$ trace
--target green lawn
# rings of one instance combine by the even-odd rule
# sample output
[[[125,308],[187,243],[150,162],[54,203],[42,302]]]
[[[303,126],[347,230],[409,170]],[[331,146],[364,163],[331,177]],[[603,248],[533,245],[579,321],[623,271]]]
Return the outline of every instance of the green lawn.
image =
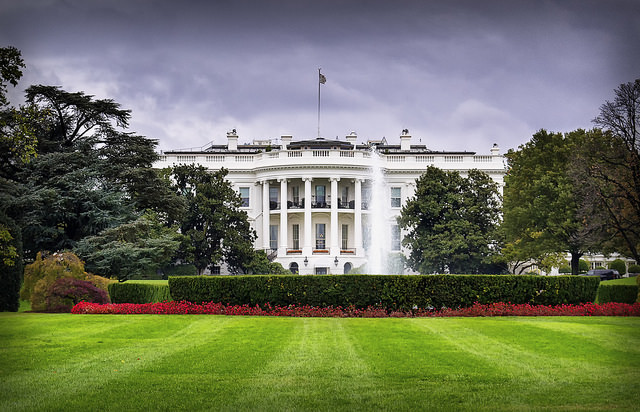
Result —
[[[308,410],[312,411],[355,410],[510,410],[637,410],[640,400],[640,318],[481,318],[381,319],[292,318],[155,315],[92,315],[0,313],[0,411],[177,410]]]
[[[623,278],[605,281],[601,282],[603,283],[608,284],[619,284],[636,285],[637,283],[637,278],[635,277],[626,277],[628,278]]]

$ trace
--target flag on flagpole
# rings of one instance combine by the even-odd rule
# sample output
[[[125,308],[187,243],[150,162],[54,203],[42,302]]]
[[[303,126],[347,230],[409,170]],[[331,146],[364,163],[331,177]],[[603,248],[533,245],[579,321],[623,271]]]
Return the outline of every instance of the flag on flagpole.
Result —
[[[321,84],[325,84],[326,82],[326,78],[323,74],[319,73],[319,83]]]

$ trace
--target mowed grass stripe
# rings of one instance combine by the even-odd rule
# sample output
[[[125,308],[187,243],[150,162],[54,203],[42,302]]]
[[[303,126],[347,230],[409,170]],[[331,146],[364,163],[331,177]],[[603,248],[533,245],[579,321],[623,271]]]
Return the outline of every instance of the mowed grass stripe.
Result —
[[[534,325],[524,324],[510,318],[489,318],[473,319],[463,318],[454,323],[428,322],[416,320],[417,324],[439,334],[451,344],[481,360],[485,367],[484,376],[502,376],[507,380],[506,384],[491,388],[492,398],[482,403],[488,411],[499,405],[506,410],[526,409],[541,398],[548,397],[559,407],[570,409],[581,409],[581,405],[588,404],[597,409],[608,409],[612,400],[618,405],[625,405],[633,411],[638,391],[628,392],[626,381],[638,379],[638,358],[619,350],[619,343],[606,347],[592,345],[589,340],[572,334],[573,322],[560,323],[557,318],[537,318]],[[606,333],[608,326],[591,325],[590,337]],[[548,322],[556,324],[553,331],[540,327]],[[500,387],[507,387],[509,391],[502,391]]]
[[[230,410],[258,409],[263,410],[329,410],[334,410],[338,407],[344,410],[352,410],[366,404],[370,404],[376,390],[376,382],[371,375],[368,366],[358,355],[353,347],[352,339],[347,332],[344,319],[320,319],[298,318],[288,320],[296,323],[296,329],[291,341],[285,346],[281,347],[276,357],[262,367],[257,375],[250,378],[251,384],[246,386],[228,405]]]
[[[197,316],[132,316],[0,314],[0,410],[286,410],[596,410],[638,410],[640,367],[637,347],[640,318],[460,318],[438,319],[340,319]]]

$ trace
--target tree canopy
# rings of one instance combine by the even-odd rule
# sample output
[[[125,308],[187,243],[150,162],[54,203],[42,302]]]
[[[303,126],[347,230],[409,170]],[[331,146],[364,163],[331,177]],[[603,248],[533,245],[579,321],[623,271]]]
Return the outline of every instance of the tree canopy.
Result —
[[[402,243],[411,250],[406,264],[412,269],[422,273],[477,273],[488,273],[498,251],[499,236],[497,231],[500,211],[500,198],[497,185],[488,175],[477,170],[470,170],[467,178],[463,177],[456,171],[446,171],[430,166],[416,182],[416,194],[402,209],[398,224],[408,232]]]
[[[573,182],[568,174],[568,164],[575,151],[580,144],[584,130],[565,134],[548,132],[540,129],[526,144],[520,146],[517,151],[509,151],[506,156],[508,161],[508,169],[505,179],[503,213],[503,228],[506,244],[505,253],[511,261],[525,261],[531,259],[540,263],[559,252],[568,252],[572,254],[572,273],[577,275],[580,256],[589,249],[591,242],[590,236],[578,214],[579,200],[576,195]]]

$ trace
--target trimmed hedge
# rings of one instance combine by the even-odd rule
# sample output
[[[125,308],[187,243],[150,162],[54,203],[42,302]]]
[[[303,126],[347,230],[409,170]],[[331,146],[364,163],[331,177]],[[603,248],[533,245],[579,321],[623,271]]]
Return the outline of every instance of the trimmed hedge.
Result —
[[[108,285],[108,291],[112,303],[130,303],[139,304],[160,302],[172,300],[168,285],[133,283],[123,282],[125,283],[112,283]]]
[[[322,306],[352,306],[359,308],[378,305],[385,308],[409,310],[413,308],[471,307],[475,302],[483,303],[506,302],[517,304],[555,305],[562,304],[576,304],[594,301],[600,280],[598,277],[571,276],[556,276],[552,277],[513,275],[345,275],[284,276],[265,275],[261,276],[215,276],[169,277],[169,288],[174,301],[207,302],[218,302],[231,305],[262,305],[267,303],[280,306],[297,305]]]
[[[638,286],[634,285],[616,284],[608,284],[604,283],[599,286],[597,297],[597,303],[604,303],[613,302],[622,303],[635,303],[638,298]]]

